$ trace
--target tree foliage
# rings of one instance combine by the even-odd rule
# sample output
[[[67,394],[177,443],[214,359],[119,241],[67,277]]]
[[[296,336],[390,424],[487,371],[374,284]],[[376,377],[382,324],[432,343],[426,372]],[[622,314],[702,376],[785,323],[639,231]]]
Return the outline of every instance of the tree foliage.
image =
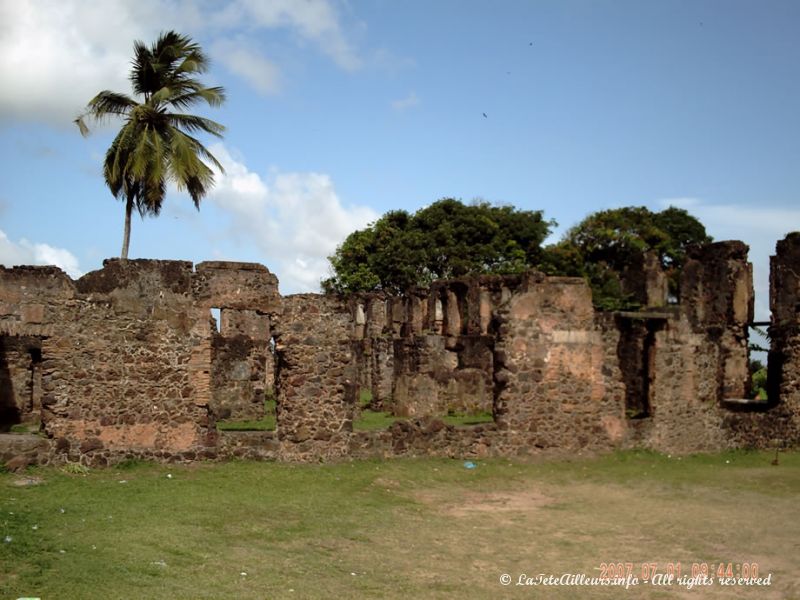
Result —
[[[711,242],[702,223],[683,209],[672,207],[655,213],[644,207],[626,207],[593,213],[567,232],[560,242],[546,248],[541,266],[547,274],[587,277],[592,287],[594,302],[599,307],[608,310],[629,307],[630,303],[623,290],[622,277],[627,268],[640,263],[645,252],[654,252],[667,275],[671,293],[676,294],[680,272],[685,262],[687,249],[692,245]]]
[[[401,210],[388,212],[371,225],[350,235],[329,258],[334,275],[321,283],[326,292],[350,292],[380,290],[398,293],[414,285],[426,285],[435,280],[462,276],[477,273],[517,273],[537,264],[541,258],[541,245],[554,223],[543,219],[541,211],[521,211],[509,206],[495,206],[483,201],[467,205],[455,199],[443,199],[412,214]]]
[[[213,171],[205,161],[222,171],[222,166],[194,135],[198,133],[207,133],[221,138],[224,129],[222,125],[204,117],[186,114],[181,111],[203,102],[212,107],[220,106],[225,98],[223,87],[204,87],[196,76],[207,71],[209,62],[199,45],[186,36],[170,31],[164,33],[149,47],[139,40],[134,43],[134,56],[129,76],[136,99],[125,94],[104,90],[89,101],[85,113],[75,120],[82,134],[88,134],[87,120],[100,121],[115,117],[123,119],[123,123],[106,154],[103,169],[105,181],[113,195],[127,204],[122,257],[127,258],[130,229],[130,216],[134,205],[143,217],[147,214],[158,215],[162,206],[168,181],[174,181],[179,189],[188,191],[196,208],[214,182]]]

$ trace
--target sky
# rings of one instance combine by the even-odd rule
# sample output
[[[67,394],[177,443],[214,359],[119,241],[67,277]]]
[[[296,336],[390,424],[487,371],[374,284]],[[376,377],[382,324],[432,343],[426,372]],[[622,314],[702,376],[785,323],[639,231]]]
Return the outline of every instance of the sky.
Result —
[[[134,39],[152,43],[161,31],[172,29],[190,36],[206,50],[212,62],[203,82],[226,87],[228,99],[222,108],[195,110],[227,126],[224,140],[203,139],[226,169],[197,212],[187,196],[171,188],[160,217],[133,220],[130,258],[255,261],[278,274],[282,293],[319,290],[319,281],[330,274],[327,259],[348,234],[396,208],[414,211],[441,198],[480,199],[537,211],[558,222],[550,242],[593,211],[623,206],[682,207],[700,219],[715,240],[740,239],[749,244],[755,272],[757,319],[768,319],[768,260],[777,240],[800,225],[800,2],[793,0],[499,0],[235,0],[231,1],[81,0],[0,0],[0,264],[56,264],[75,277],[98,268],[121,249],[124,207],[103,184],[102,160],[119,122],[98,126],[84,139],[72,122],[94,95],[104,89],[130,93],[128,74]]]

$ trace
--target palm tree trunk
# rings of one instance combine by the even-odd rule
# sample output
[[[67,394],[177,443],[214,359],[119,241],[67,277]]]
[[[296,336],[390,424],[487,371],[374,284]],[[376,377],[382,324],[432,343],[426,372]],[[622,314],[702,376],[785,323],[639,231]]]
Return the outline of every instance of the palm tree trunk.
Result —
[[[121,254],[121,259],[127,260],[128,256],[129,245],[131,224],[131,219],[133,204],[133,196],[129,194],[126,201],[125,216],[123,242]]]

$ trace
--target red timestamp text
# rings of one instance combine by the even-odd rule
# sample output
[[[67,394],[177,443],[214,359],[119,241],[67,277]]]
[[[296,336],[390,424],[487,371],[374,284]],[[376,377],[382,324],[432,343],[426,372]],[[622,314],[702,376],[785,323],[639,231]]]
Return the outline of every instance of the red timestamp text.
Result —
[[[700,562],[684,563],[679,561],[662,563],[656,562],[645,562],[639,563],[620,561],[613,562],[603,562],[599,565],[600,579],[612,579],[637,577],[643,582],[649,581],[658,576],[659,580],[665,577],[677,579],[684,575],[693,577],[716,578],[731,578],[754,579],[759,577],[759,564],[755,562]]]

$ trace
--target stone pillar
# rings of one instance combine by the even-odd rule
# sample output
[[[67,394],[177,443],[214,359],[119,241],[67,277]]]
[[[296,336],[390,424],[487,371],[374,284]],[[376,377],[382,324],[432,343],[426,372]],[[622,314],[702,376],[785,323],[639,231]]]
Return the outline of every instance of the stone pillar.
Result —
[[[445,335],[450,336],[458,336],[461,332],[461,317],[458,302],[458,298],[454,292],[448,289],[446,293],[445,316]]]
[[[748,363],[748,327],[753,318],[753,302],[752,265],[747,260],[748,246],[739,241],[725,241],[706,245],[690,251],[681,276],[681,308],[695,332],[706,334],[715,341],[719,349],[718,382],[718,400],[749,398],[750,382]]]
[[[647,252],[636,257],[631,265],[625,269],[622,278],[623,291],[633,297],[640,305],[651,308],[662,307],[667,304],[668,282],[656,253],[652,252]]]
[[[352,313],[345,302],[336,297],[313,294],[299,294],[285,297],[276,330],[276,347],[279,362],[278,383],[277,431],[284,451],[289,457],[304,458],[321,457],[342,453],[342,435],[352,430],[352,420],[355,408],[356,370],[353,358],[352,325]],[[292,449],[291,444],[301,444]]]
[[[800,231],[789,234],[776,244],[776,254],[770,258],[770,296],[771,324],[769,328],[771,346],[768,358],[768,393],[771,402],[779,402],[793,404],[800,404]]]
[[[514,294],[507,303],[498,308],[499,329],[494,353],[495,421],[521,447],[575,449],[586,447],[609,447],[618,441],[618,433],[622,428],[622,408],[614,396],[607,393],[604,381],[604,347],[600,332],[595,329],[595,315],[591,300],[591,292],[585,281],[575,278],[550,278],[530,282],[527,288]]]
[[[358,303],[355,308],[354,325],[354,338],[359,340],[364,338],[365,327],[366,321],[366,317],[363,303]]]
[[[391,301],[381,294],[370,297],[366,306],[367,319],[365,332],[366,340],[364,360],[367,371],[361,379],[362,383],[368,381],[372,397],[371,403],[375,406],[381,406],[391,398],[393,348],[392,339],[393,334],[392,311]]]
[[[437,297],[433,297],[433,333],[442,335],[443,331],[444,313],[441,300]]]
[[[492,316],[492,305],[490,292],[482,289],[480,292],[479,303],[480,335],[487,335]]]

